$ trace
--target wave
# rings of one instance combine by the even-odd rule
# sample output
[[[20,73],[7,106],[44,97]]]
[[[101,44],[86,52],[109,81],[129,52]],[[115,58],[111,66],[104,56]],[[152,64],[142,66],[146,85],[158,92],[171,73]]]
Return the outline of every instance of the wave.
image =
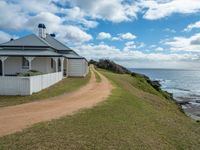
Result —
[[[171,82],[171,80],[164,79],[160,78],[154,78],[156,79],[152,79],[160,82]]]
[[[190,92],[192,90],[181,88],[175,88],[173,89],[184,91]]]
[[[176,90],[180,91],[191,92],[191,90],[182,88],[175,88],[177,87],[171,88],[168,87],[164,89],[171,90]]]

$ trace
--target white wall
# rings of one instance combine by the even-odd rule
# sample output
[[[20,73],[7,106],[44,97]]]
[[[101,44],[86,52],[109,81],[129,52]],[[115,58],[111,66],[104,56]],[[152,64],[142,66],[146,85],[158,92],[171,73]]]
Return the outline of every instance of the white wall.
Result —
[[[32,93],[38,92],[42,90],[43,89],[47,88],[56,83],[60,81],[60,79],[61,81],[63,77],[62,72],[55,72],[57,73],[45,74],[46,75],[32,76],[30,79],[31,85],[31,89]]]
[[[43,73],[51,73],[55,71],[53,70],[55,69],[51,68],[51,58],[47,57],[35,57],[32,62],[32,70],[36,70],[39,71]]]
[[[30,90],[30,82],[29,78],[17,77],[0,77],[0,95],[29,95],[31,93]]]
[[[47,88],[61,80],[62,80],[63,77],[62,72],[58,72],[49,74],[35,76],[29,77],[5,77],[0,77],[0,95],[30,95],[33,93],[38,92],[46,88]]]
[[[21,72],[22,72],[22,58],[20,57],[9,57],[5,60],[4,64],[5,68],[4,66],[5,72],[5,74],[15,74]]]
[[[22,66],[22,57],[8,57],[5,61],[5,74],[11,75],[15,75],[16,73],[25,72],[29,70],[27,69],[23,69]],[[41,72],[44,73],[53,73],[55,69],[51,68],[51,58],[47,57],[35,57],[32,62],[32,70],[36,70]],[[55,66],[55,63],[54,64]]]
[[[74,77],[72,76],[77,77],[79,76],[82,77],[86,76],[88,72],[88,68],[87,61],[84,59],[68,59],[68,75]]]

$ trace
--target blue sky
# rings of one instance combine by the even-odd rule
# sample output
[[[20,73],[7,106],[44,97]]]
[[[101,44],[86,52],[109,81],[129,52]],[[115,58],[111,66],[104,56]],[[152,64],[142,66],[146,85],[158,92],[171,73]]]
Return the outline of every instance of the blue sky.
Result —
[[[200,64],[200,0],[183,0],[168,0],[94,0],[38,0],[0,0],[0,43],[5,42],[12,38],[18,38],[33,33],[37,34],[37,27],[38,23],[44,23],[47,28],[47,33],[55,33],[58,40],[60,40],[88,59],[93,59],[97,60],[101,58],[109,58],[127,67],[140,68],[191,68],[199,68]]]

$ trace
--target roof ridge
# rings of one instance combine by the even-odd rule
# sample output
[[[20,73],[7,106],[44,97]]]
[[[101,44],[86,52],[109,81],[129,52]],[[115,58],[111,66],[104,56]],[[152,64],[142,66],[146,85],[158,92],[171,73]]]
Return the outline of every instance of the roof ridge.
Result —
[[[11,41],[11,40],[0,44],[0,45],[4,46],[3,45],[13,41],[18,41],[18,40],[26,38],[32,35],[33,35],[35,34],[30,34],[25,36],[24,36],[20,38],[14,39]]]
[[[54,38],[49,34],[47,34],[47,35],[62,45],[71,50],[73,50],[67,46],[55,38]]]
[[[35,36],[41,41],[51,47],[52,47],[47,41],[40,37],[35,34],[32,34]]]
[[[22,41],[25,39],[30,38],[35,38],[36,39],[44,45],[42,46],[46,46],[51,47],[48,42],[47,42],[39,37],[35,34],[33,34],[33,33],[19,38],[17,39],[15,39],[11,41],[10,41],[0,44],[0,46],[4,47],[2,46],[8,46],[10,43],[12,46],[12,44],[17,42]],[[27,45],[22,42],[23,43],[19,46],[25,46]],[[14,46],[18,46],[16,45],[14,45]]]

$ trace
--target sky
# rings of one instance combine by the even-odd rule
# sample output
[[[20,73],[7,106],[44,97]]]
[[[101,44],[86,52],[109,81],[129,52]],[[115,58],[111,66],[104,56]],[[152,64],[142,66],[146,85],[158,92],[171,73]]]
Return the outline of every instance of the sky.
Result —
[[[110,59],[128,68],[169,68],[192,69],[200,69],[200,0],[0,0],[0,43],[7,42],[12,38],[16,39],[32,33],[38,34],[38,29],[37,27],[39,23],[44,23],[47,28],[47,33],[55,33],[57,39],[61,41],[89,60],[92,59],[96,60],[101,59]]]

